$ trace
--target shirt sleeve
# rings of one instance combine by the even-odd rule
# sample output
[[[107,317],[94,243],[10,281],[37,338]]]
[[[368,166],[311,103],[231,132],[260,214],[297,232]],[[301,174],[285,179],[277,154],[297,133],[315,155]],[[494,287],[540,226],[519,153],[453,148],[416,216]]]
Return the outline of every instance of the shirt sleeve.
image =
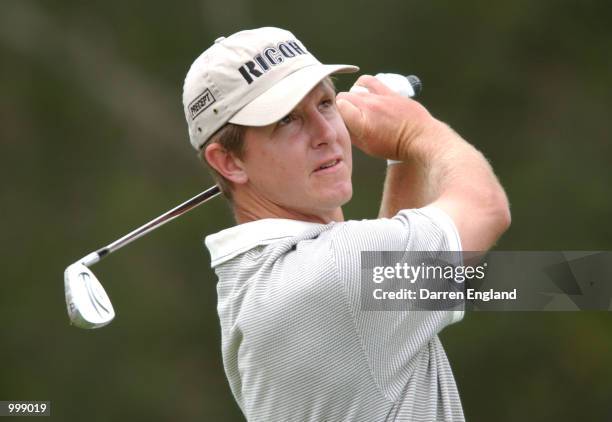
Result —
[[[402,210],[395,217],[373,220],[351,221],[336,226],[332,242],[332,249],[339,274],[339,278],[344,287],[348,305],[354,318],[356,330],[359,335],[373,374],[379,385],[390,398],[397,397],[416,366],[415,358],[437,335],[444,327],[462,319],[464,311],[448,310],[424,311],[411,308],[411,301],[404,301],[405,307],[400,310],[369,310],[363,306],[362,295],[372,291],[362,286],[362,252],[403,251],[461,251],[461,244],[457,229],[451,218],[442,210],[433,206],[428,206],[420,209]]]

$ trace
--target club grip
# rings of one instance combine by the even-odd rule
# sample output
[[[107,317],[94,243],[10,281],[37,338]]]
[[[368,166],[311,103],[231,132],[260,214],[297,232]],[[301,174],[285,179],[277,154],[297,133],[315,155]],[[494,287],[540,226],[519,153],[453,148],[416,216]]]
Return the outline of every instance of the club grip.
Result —
[[[389,88],[400,95],[411,98],[418,96],[422,90],[422,84],[419,78],[414,75],[410,75],[406,76],[392,73],[379,73],[374,76]],[[366,87],[354,85],[350,90],[350,92],[368,92]]]

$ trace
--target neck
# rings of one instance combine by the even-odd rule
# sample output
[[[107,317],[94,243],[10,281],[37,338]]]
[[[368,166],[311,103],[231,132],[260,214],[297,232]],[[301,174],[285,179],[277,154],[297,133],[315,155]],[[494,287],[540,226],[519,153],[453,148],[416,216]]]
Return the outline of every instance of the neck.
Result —
[[[280,205],[258,196],[234,191],[233,200],[233,208],[234,216],[238,224],[269,218],[279,218],[327,224],[333,222],[344,221],[343,213],[341,207],[329,210],[320,210],[309,212],[293,209]]]

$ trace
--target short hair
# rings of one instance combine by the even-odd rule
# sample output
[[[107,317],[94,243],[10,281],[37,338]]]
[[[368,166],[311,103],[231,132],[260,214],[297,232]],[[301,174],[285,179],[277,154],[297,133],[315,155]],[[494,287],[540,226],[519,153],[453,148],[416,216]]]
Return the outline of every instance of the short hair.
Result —
[[[248,126],[237,125],[231,123],[227,123],[211,136],[200,149],[199,156],[206,166],[214,181],[220,189],[222,193],[231,204],[233,202],[232,197],[231,182],[229,181],[207,162],[205,155],[205,150],[208,145],[212,143],[218,143],[223,149],[241,159],[244,157],[245,150],[244,139],[244,135]]]
[[[227,123],[211,136],[202,146],[198,154],[199,158],[203,161],[213,179],[227,200],[231,203],[233,203],[231,182],[228,180],[209,164],[204,153],[207,146],[212,143],[217,143],[226,151],[234,155],[239,159],[243,159],[245,154],[245,146],[244,141],[245,133],[248,127],[231,123]],[[332,77],[329,76],[320,81],[329,87],[335,92],[336,88]]]

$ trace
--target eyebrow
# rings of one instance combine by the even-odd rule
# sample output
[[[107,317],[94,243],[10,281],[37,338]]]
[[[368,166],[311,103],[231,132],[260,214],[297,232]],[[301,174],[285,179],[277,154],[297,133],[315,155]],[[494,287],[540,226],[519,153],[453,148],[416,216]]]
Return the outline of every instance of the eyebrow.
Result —
[[[321,81],[322,86],[326,88],[330,91],[334,93],[334,94],[337,93],[337,88],[334,83],[332,79],[328,76]]]
[[[317,84],[310,92],[308,95],[317,92],[320,96],[324,96],[329,95],[335,97],[336,92],[332,85],[328,83],[327,84],[325,80],[323,80]],[[296,107],[297,108],[301,104],[301,100]]]
[[[326,78],[320,81],[307,95],[307,96],[318,90],[320,93],[320,97],[324,97],[324,96],[328,95],[335,98],[336,92],[334,84]],[[281,119],[294,112],[294,111],[299,109],[305,96],[297,105],[284,116]],[[275,127],[280,120],[280,119],[270,125]]]
[[[338,92],[337,91],[334,84],[326,78],[320,82],[317,86],[317,87],[321,86],[324,90],[327,93],[331,94],[335,94]]]

